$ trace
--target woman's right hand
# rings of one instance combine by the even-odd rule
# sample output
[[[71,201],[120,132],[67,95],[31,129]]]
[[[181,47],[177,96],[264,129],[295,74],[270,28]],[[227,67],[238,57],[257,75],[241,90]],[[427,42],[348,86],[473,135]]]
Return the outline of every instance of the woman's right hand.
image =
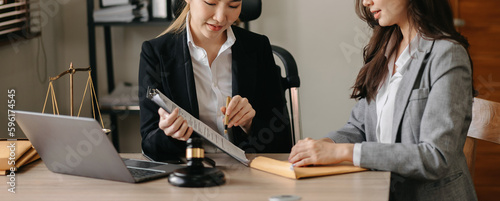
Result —
[[[337,144],[332,140],[328,138],[324,138],[320,140],[314,140],[310,138],[306,138],[300,141],[293,147],[289,156],[288,161],[293,164],[294,167],[300,167],[310,165],[322,165],[335,164],[339,163],[343,161],[348,161],[352,162],[354,144]]]
[[[167,112],[162,108],[161,107],[158,111],[160,118],[159,124],[159,128],[164,131],[165,135],[169,136],[175,139],[185,141],[190,138],[193,132],[193,128],[188,126],[187,122],[183,117],[178,115],[179,113],[179,109],[177,108],[173,110],[171,114]]]

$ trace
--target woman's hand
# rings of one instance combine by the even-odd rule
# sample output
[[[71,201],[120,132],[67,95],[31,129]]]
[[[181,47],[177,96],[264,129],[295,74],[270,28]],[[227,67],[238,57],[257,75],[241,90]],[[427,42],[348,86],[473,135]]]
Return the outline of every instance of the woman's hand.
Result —
[[[167,112],[162,108],[161,107],[158,111],[160,118],[159,124],[159,128],[164,131],[165,135],[169,136],[175,139],[185,141],[191,136],[193,132],[193,128],[188,126],[187,121],[183,119],[183,117],[178,115],[179,113],[179,109],[177,108],[173,110],[171,114]]]
[[[230,128],[234,126],[240,126],[243,130],[244,132],[248,133],[250,130],[252,123],[253,118],[254,118],[256,113],[255,111],[249,102],[247,98],[242,98],[241,96],[237,95],[236,94],[231,100],[227,108],[225,106],[221,108],[221,112],[225,115],[227,114],[229,119],[228,128]]]
[[[334,142],[328,138],[324,138],[320,140],[314,140],[310,138],[305,139],[301,140],[293,147],[289,157],[289,162],[298,167],[302,166],[313,165],[319,165],[334,164],[339,163],[345,161],[352,161],[353,150],[354,144],[338,144]]]

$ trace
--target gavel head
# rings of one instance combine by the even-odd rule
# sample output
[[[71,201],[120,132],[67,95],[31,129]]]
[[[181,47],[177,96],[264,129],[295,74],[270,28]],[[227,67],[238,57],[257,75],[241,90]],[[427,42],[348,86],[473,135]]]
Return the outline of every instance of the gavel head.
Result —
[[[187,164],[190,170],[199,170],[203,168],[204,167],[202,161],[203,163],[204,157],[204,150],[202,146],[202,140],[203,139],[194,137],[195,138],[189,138],[187,141],[186,154]]]
[[[223,172],[214,167],[212,168],[204,167],[203,163],[204,159],[204,150],[202,147],[202,139],[198,137],[194,137],[187,140],[186,155],[187,163],[188,167],[175,170],[169,177],[169,183],[176,186],[183,187],[205,187],[216,186],[221,185],[225,183],[225,177]]]

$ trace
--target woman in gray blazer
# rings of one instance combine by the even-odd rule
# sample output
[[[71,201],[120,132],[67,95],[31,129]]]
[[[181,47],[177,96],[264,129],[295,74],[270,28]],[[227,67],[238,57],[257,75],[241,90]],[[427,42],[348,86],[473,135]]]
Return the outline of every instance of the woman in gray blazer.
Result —
[[[370,169],[392,171],[390,200],[477,200],[473,184],[467,166],[463,148],[470,123],[473,97],[472,74],[472,63],[467,50],[469,45],[466,39],[454,29],[451,9],[447,0],[356,0],[356,13],[374,30],[370,41],[364,50],[364,65],[357,77],[351,98],[358,100],[346,125],[337,131],[329,133],[326,138],[319,140],[305,139],[298,142],[293,148],[289,158],[290,162],[297,166],[316,164],[332,164],[351,160],[355,165]]]

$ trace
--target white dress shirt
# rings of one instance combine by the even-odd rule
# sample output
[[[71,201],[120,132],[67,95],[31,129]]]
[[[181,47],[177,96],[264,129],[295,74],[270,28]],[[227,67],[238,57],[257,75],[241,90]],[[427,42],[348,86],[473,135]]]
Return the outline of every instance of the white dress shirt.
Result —
[[[392,130],[396,95],[400,85],[400,83],[407,69],[407,67],[418,47],[418,42],[421,36],[417,35],[405,49],[395,62],[395,55],[390,55],[388,63],[388,67],[389,71],[384,82],[379,88],[375,101],[376,105],[377,117],[376,135],[379,143],[393,143],[392,134]],[[361,152],[362,144],[357,142],[354,146],[353,155],[353,164],[360,167]],[[391,47],[394,41],[390,40],[388,47]],[[393,74],[394,67],[396,67],[396,72]],[[389,56],[387,50],[385,57]]]
[[[231,70],[232,64],[232,53],[231,48],[236,39],[230,26],[227,30],[227,39],[220,49],[216,57],[210,67],[206,51],[203,48],[196,45],[193,39],[189,22],[190,15],[189,12],[186,19],[187,41],[191,57],[195,82],[196,92],[199,110],[199,114],[200,120],[219,133],[223,133],[224,129],[223,120],[223,115],[219,108],[226,105],[225,101],[227,96],[232,97],[232,74]]]

